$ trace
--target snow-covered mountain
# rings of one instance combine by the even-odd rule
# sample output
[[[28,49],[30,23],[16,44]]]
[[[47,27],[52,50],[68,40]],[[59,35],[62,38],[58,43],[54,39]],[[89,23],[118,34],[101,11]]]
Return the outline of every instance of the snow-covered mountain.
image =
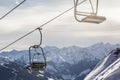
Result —
[[[37,76],[37,73],[34,73],[34,74],[33,73],[30,73],[27,71],[24,66],[24,63],[21,62],[17,60],[15,60],[11,58],[8,58],[8,57],[0,57],[0,80],[40,80],[41,79],[41,80],[48,80],[48,78],[43,76]],[[34,74],[36,74],[35,76]]]
[[[78,62],[87,58],[94,60],[95,58],[100,59],[104,57],[107,53],[116,48],[120,46],[119,44],[111,45],[113,44],[105,43],[107,44],[102,43],[99,43],[95,44],[91,46],[85,48],[77,47],[79,46],[74,46],[59,48],[52,46],[47,46],[44,48],[45,54],[47,58],[47,61],[51,61],[56,62],[57,60],[57,63],[66,62],[72,64],[74,64]],[[27,62],[28,60],[28,50],[16,51],[18,50],[13,50],[9,52],[2,52],[0,55],[0,56],[11,57],[15,59],[18,59],[23,60]]]
[[[120,48],[116,48],[116,49],[111,51],[106,57],[103,57],[105,58],[101,60],[98,64],[89,74],[90,75],[86,75],[88,76],[83,80],[120,80]]]
[[[104,57],[104,56],[108,54],[107,53],[116,48],[120,46],[119,44],[111,45],[113,44],[105,43],[107,44],[101,43],[99,43],[95,44],[91,46],[84,48],[83,48],[76,46],[65,47],[61,48],[46,46],[44,49],[45,54],[47,58],[47,67],[44,73],[44,76],[51,78],[53,78],[55,80],[83,80],[88,73],[93,69],[100,59]],[[23,63],[28,63],[28,50],[19,51],[13,50],[14,51],[6,52],[2,52],[0,55],[0,56],[5,57],[7,56],[8,57],[12,59],[13,57],[16,61],[17,60]]]

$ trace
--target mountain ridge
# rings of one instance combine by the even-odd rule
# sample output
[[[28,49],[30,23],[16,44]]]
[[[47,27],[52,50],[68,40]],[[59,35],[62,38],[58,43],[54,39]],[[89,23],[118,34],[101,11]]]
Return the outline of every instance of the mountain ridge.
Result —
[[[48,77],[53,79],[54,80],[83,80],[88,73],[93,69],[100,59],[101,59],[105,56],[112,50],[120,46],[117,44],[111,44],[105,43],[107,44],[102,43],[98,43],[93,45],[92,45],[88,47],[84,47],[83,49],[83,47],[75,46],[71,46],[60,48],[53,46],[48,46],[44,47],[44,51],[47,59],[47,66],[45,70],[45,73],[43,75],[47,77],[48,79]],[[16,51],[18,50],[13,50],[9,52],[4,52],[0,53],[0,56],[5,57],[7,56],[8,57],[12,59],[12,58],[16,60],[20,61],[25,64],[28,64],[29,61],[28,60],[29,56],[28,58],[28,50]]]

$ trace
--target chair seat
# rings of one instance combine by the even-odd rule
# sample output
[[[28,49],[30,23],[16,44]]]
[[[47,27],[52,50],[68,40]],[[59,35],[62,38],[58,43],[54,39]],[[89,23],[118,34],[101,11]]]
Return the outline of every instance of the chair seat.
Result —
[[[28,67],[27,65],[27,69],[36,71],[39,70],[43,70],[45,66],[45,63],[41,62],[35,62],[31,63]]]
[[[89,15],[91,16],[87,16],[81,20],[83,22],[94,23],[98,24],[101,23],[106,20],[106,18],[102,16],[97,16]]]

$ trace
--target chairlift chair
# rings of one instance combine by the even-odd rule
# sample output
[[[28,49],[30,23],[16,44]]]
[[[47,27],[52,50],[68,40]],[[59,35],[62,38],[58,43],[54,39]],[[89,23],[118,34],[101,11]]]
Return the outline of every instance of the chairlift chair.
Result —
[[[33,46],[32,45],[29,49],[29,64],[26,68],[29,70],[34,71],[39,71],[40,70],[41,71],[45,69],[46,67],[46,58],[43,51],[42,47],[40,47],[37,45]]]
[[[40,34],[40,41],[39,45],[30,46],[29,49],[29,65],[26,66],[26,70],[27,69],[31,71],[40,71],[38,70],[43,71],[46,67],[46,58],[42,47],[39,46],[42,44],[42,35],[41,28],[36,28],[39,30]]]
[[[74,5],[75,5],[74,9],[74,13],[75,19],[79,22],[85,22],[90,23],[94,23],[98,24],[103,22],[107,19],[105,17],[101,16],[99,16],[97,15],[98,11],[98,0],[96,1],[96,10],[94,10],[95,8],[94,8],[91,0],[89,0],[89,2],[91,6],[92,12],[82,12],[77,10],[79,4],[79,0],[74,0]],[[77,18],[80,16],[84,17],[82,18]],[[85,0],[80,3],[82,3],[86,1],[87,0]]]

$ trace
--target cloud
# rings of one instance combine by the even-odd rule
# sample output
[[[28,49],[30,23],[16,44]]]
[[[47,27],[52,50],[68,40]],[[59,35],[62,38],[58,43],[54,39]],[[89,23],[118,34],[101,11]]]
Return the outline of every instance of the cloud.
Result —
[[[100,5],[99,10],[100,8],[99,14],[107,17],[107,21],[104,22],[104,23],[97,25],[99,24],[80,23],[78,22],[74,19],[73,10],[69,12],[50,23],[46,25],[43,29],[43,45],[46,46],[46,45],[61,46],[59,47],[70,45],[76,45],[85,46],[90,45],[94,43],[101,42],[110,42],[115,43],[119,42],[120,38],[117,36],[120,35],[120,23],[119,18],[120,20],[119,13],[120,13],[119,9],[120,7],[112,5],[113,6],[109,8],[109,4],[112,3],[113,0],[108,2],[106,0],[102,0],[101,2],[100,0]],[[21,6],[22,7],[15,10],[15,11],[10,14],[1,21],[0,22],[0,48],[20,37],[30,31],[38,27],[49,20],[56,16],[62,12],[73,6],[73,5],[72,1],[68,0],[48,0],[50,1],[42,0],[29,0]],[[8,49],[18,48],[16,49],[27,49],[29,45],[37,44],[39,35],[37,31],[26,38],[12,46]],[[6,9],[5,7],[2,8]],[[107,3],[106,5],[104,4]]]

